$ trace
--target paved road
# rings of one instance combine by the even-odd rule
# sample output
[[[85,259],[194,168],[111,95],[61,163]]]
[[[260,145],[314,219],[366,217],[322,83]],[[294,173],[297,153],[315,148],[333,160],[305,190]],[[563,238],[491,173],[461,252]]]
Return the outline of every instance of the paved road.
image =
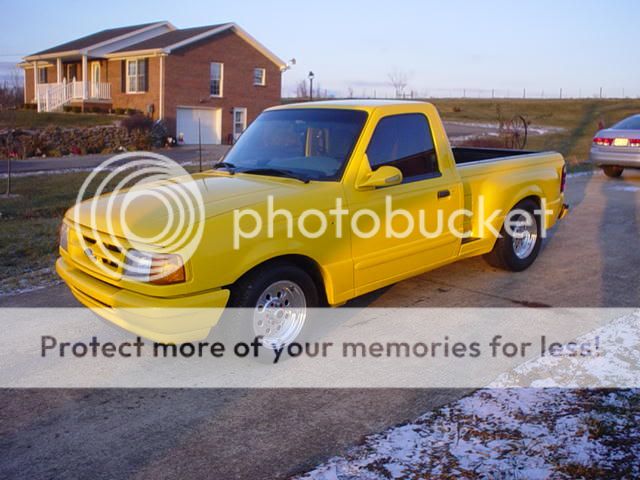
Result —
[[[0,393],[0,478],[49,478],[53,477],[134,478],[277,478],[302,470],[343,451],[366,435],[415,417],[419,413],[464,395],[462,390],[147,390],[67,390],[59,391],[4,391]],[[373,306],[486,307],[541,305],[572,307],[581,306],[637,307],[640,296],[640,173],[630,173],[618,182],[599,175],[570,178],[567,196],[573,210],[548,240],[536,264],[525,272],[515,274],[494,270],[481,259],[471,259],[413,278],[354,302]],[[0,300],[0,306],[66,306],[76,304],[62,286]]]
[[[93,155],[44,158],[32,158],[21,160],[12,160],[12,173],[42,172],[58,170],[83,169],[91,169],[97,166],[105,160],[114,156],[111,154],[106,155],[98,154]],[[169,149],[159,149],[154,151],[156,152],[165,155],[180,163],[193,162],[199,161],[199,152],[198,147],[186,146]],[[210,164],[218,159],[227,151],[229,147],[224,145],[209,145],[203,147],[203,151],[202,155],[204,164]],[[0,161],[0,174],[6,174],[8,166],[6,161]]]
[[[91,169],[114,155],[93,155],[44,158],[32,158],[12,161],[12,173],[42,172],[56,170],[81,169]],[[180,163],[191,162],[197,162],[199,158],[198,148],[191,146],[183,146],[170,149],[160,149],[155,151]],[[478,135],[493,130],[490,128],[471,125],[455,124],[446,124],[447,133],[453,138],[474,135]],[[208,145],[203,147],[203,162],[208,165],[217,160],[230,148],[224,145]],[[7,173],[7,161],[0,161],[0,175]]]

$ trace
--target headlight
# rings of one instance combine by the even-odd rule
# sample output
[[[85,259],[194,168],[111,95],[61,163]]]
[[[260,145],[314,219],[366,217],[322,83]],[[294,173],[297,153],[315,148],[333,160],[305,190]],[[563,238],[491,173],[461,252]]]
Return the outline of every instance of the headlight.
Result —
[[[179,255],[146,252],[135,250],[129,250],[126,255],[124,270],[124,275],[132,279],[159,285],[164,285],[184,282],[186,278],[183,260]]]
[[[69,228],[67,224],[63,222],[61,225],[59,233],[59,247],[66,251],[68,250],[68,240]]]

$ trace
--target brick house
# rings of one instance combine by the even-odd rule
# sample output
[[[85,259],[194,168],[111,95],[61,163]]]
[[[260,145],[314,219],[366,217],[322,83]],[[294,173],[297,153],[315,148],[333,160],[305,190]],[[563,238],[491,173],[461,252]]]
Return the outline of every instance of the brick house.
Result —
[[[27,56],[23,58],[25,103],[36,103],[38,111],[61,111],[66,106],[79,106],[84,111],[97,109],[115,111],[126,109],[138,110],[156,119],[164,119],[171,133],[183,138],[185,143],[197,143],[199,135],[203,143],[231,143],[263,109],[281,103],[281,76],[286,64],[236,24],[230,23],[177,30],[169,21],[109,29]]]

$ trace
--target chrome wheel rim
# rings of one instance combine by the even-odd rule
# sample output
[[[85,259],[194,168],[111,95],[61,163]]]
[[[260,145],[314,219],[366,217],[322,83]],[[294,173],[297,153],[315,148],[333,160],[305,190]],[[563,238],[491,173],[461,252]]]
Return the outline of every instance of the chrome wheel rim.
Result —
[[[521,218],[515,225],[513,239],[513,247],[515,255],[522,260],[528,258],[533,251],[536,245],[538,237],[537,222],[535,216],[531,214],[529,222]]]
[[[269,349],[278,348],[291,343],[296,339],[305,323],[307,312],[305,295],[299,285],[292,281],[284,280],[275,282],[267,287],[260,295],[253,314],[253,328],[255,336],[262,336],[262,344]]]

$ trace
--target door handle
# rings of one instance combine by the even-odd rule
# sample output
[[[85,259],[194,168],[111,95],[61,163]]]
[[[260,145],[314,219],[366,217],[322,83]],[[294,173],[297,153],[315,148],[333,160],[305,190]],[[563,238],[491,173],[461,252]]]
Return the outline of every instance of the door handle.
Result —
[[[442,190],[437,192],[437,197],[438,199],[442,199],[450,196],[451,194],[450,190]]]

